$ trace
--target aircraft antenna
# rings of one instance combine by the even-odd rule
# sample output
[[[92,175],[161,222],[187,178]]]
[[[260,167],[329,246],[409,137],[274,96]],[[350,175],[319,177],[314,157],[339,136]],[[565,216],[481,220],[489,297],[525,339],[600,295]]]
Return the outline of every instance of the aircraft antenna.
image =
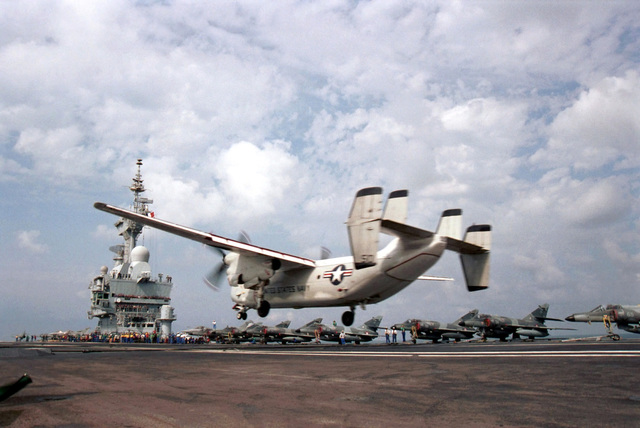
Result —
[[[142,179],[141,168],[143,164],[142,159],[137,159],[137,171],[129,188],[134,194],[132,210],[136,213],[147,216],[151,213],[149,206],[154,201],[141,195],[146,191],[144,184],[144,180]],[[117,225],[120,234],[125,240],[123,259],[123,263],[131,262],[130,257],[131,251],[136,247],[138,238],[142,232],[144,226],[132,220],[121,218]]]

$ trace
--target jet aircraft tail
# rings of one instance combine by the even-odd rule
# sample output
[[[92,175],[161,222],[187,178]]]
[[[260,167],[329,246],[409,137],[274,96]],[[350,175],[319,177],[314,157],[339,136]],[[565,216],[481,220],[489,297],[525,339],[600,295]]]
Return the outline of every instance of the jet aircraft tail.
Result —
[[[523,318],[528,321],[539,322],[545,323],[543,322],[548,321],[562,321],[561,319],[555,318],[550,318],[546,316],[549,311],[549,305],[550,304],[546,303],[538,306],[533,312]]]
[[[285,320],[275,326],[277,328],[289,328],[291,321],[289,320]]]
[[[371,330],[376,331],[380,325],[382,318],[382,316],[377,316],[365,322],[361,327],[363,329],[367,329]]]
[[[460,325],[464,325],[462,323],[465,321],[472,319],[479,313],[478,309],[473,309],[466,314],[461,317],[453,322],[452,324]]]

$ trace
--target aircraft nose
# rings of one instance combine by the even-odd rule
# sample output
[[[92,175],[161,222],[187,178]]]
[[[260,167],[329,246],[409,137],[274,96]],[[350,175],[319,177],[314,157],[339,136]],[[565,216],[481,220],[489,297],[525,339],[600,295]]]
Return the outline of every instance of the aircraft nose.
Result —
[[[574,315],[571,315],[567,317],[564,319],[567,321],[575,322],[576,320]]]

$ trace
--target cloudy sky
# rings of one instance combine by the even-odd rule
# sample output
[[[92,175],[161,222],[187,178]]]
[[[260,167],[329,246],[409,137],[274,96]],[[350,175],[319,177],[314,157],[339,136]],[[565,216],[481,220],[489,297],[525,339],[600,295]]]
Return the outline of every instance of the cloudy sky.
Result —
[[[468,294],[456,254],[447,254],[429,273],[455,277],[455,283],[418,282],[386,301],[357,312],[355,325],[381,313],[389,324],[411,316],[450,322],[471,308],[518,318],[548,301],[552,318],[610,303],[640,303],[640,6],[634,2],[516,1],[475,2],[348,1],[259,2],[87,1],[0,2],[0,249],[0,340],[11,340],[15,334],[93,327],[98,322],[87,319],[89,283],[103,265],[113,266],[109,246],[120,243],[111,216],[93,209],[94,200],[127,207],[132,197],[128,189],[138,158],[144,158],[143,175],[157,217],[231,237],[245,229],[257,245],[315,258],[324,244],[337,256],[349,253],[345,222],[355,191],[368,186],[410,190],[409,224],[433,230],[443,209],[462,207],[465,225],[488,222],[494,226],[491,289]],[[154,271],[174,276],[173,305],[179,318],[173,329],[216,324],[237,324],[227,288],[215,294],[200,281],[216,257],[196,243],[149,229],[144,238]],[[338,320],[343,309],[272,310],[267,323],[290,319],[295,327],[316,316]]]

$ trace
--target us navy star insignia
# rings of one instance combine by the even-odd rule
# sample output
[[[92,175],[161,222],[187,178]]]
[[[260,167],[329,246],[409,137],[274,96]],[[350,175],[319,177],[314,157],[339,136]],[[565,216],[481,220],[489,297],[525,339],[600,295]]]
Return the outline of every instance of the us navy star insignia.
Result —
[[[323,277],[328,278],[333,285],[338,285],[342,282],[344,278],[352,275],[353,271],[352,269],[346,269],[345,265],[337,265],[333,270],[324,272]]]

